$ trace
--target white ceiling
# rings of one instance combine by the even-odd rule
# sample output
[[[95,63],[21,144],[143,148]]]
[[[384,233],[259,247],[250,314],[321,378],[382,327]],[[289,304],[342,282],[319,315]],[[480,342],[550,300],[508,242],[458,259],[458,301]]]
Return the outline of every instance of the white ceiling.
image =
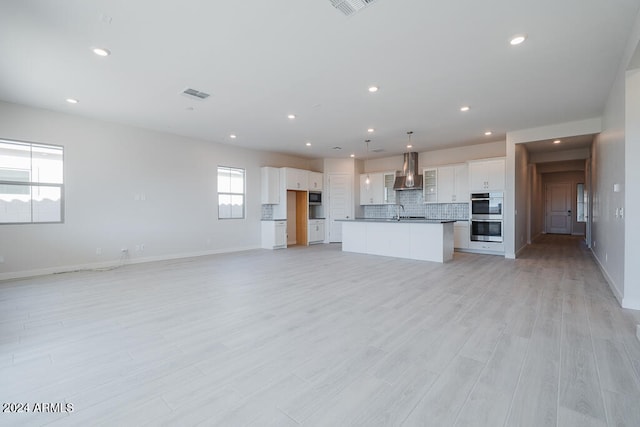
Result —
[[[366,138],[371,138],[371,150],[383,149],[380,157],[399,153],[405,150],[408,129],[414,131],[412,142],[416,151],[500,140],[510,131],[601,116],[640,4],[638,0],[545,0],[527,1],[500,0],[474,1],[379,0],[348,18],[335,9],[329,0],[230,1],[188,0],[174,2],[143,0],[3,0],[0,4],[0,100],[60,111],[223,143],[313,157],[346,157],[352,152],[364,155]],[[205,101],[194,101],[178,94],[188,87],[212,94]],[[525,32],[528,40],[517,48],[508,44],[510,37]],[[89,50],[97,46],[109,48],[113,55],[103,59]],[[366,90],[372,83],[381,87],[374,95]],[[76,106],[65,103],[68,97],[80,99]],[[460,113],[462,105],[471,105],[471,111]],[[286,119],[289,112],[298,115],[295,120]],[[377,129],[372,135],[366,134],[369,127]]]

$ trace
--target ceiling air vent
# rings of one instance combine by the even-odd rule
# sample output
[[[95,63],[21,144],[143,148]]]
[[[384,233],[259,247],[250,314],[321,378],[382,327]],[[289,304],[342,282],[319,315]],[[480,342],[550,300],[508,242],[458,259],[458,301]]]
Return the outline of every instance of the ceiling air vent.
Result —
[[[344,15],[349,16],[365,7],[370,4],[375,2],[377,0],[330,0],[333,6],[344,14]]]
[[[183,95],[201,100],[203,100],[210,96],[210,94],[203,92],[191,88],[187,88],[182,91]]]

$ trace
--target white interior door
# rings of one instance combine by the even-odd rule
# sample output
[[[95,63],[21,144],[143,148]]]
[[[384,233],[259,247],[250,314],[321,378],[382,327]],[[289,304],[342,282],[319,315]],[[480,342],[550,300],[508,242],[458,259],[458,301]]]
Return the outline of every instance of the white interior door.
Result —
[[[345,219],[351,219],[353,212],[353,191],[352,176],[347,174],[331,174],[329,177],[329,214],[328,218],[329,222],[329,242],[342,242],[342,224],[336,220]]]
[[[552,183],[546,185],[546,232],[553,234],[571,234],[572,215],[571,206],[571,183]]]

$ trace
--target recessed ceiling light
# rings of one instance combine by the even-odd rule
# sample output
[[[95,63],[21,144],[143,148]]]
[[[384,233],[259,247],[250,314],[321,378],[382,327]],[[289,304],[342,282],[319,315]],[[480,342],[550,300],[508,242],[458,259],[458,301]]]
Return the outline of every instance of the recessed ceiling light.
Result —
[[[351,158],[355,158],[355,154],[353,153],[351,154],[350,155]]]
[[[368,131],[366,132],[372,133],[376,130],[374,128],[370,128],[366,130]]]
[[[527,36],[522,34],[514,36],[510,41],[510,44],[516,46],[514,45],[518,45],[522,43],[526,40]]]
[[[105,48],[96,47],[92,49],[93,53],[99,56],[105,57],[110,55],[111,54],[110,50],[109,50]]]
[[[310,147],[312,145],[311,142],[306,142],[305,146],[306,145],[308,147]]]
[[[297,117],[293,114],[289,114],[287,117],[292,120],[296,118]]]
[[[76,99],[72,98],[67,98],[66,101],[67,102],[71,104],[76,104],[80,102]]]
[[[462,112],[466,112],[470,110],[470,107],[468,106],[462,106],[461,108],[460,106],[460,111]]]
[[[554,140],[553,143],[556,144],[560,144],[561,142],[561,140],[557,139],[558,140]]]
[[[414,148],[413,147],[413,145],[409,144],[405,147],[408,149]]]
[[[231,134],[228,136],[232,139],[236,139],[237,137],[238,136],[234,134]]]
[[[377,86],[370,86],[368,89],[369,92],[374,93],[378,91],[379,89],[379,87]]]
[[[483,134],[486,136],[488,136],[492,135],[492,131],[487,131]]]

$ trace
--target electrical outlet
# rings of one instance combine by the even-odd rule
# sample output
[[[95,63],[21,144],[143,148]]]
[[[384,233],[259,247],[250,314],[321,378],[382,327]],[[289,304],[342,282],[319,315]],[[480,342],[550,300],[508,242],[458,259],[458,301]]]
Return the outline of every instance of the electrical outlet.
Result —
[[[608,262],[608,253],[605,253],[605,262]]]
[[[5,259],[4,261],[4,256],[0,255],[0,263],[4,263]]]
[[[96,247],[96,255],[101,255],[102,253],[102,249],[98,247],[97,249]]]
[[[624,208],[621,207],[619,210],[620,219],[623,219],[624,217]]]
[[[143,243],[141,244],[140,245],[140,251],[144,251],[145,249],[145,244]]]

